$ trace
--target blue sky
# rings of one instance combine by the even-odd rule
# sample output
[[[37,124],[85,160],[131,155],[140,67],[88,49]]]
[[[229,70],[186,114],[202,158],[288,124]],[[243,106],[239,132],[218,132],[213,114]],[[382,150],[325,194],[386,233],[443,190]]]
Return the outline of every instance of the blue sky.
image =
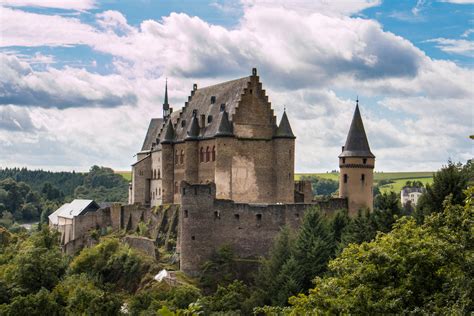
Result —
[[[104,1],[86,0],[68,1],[0,0],[0,167],[22,166],[56,170],[87,170],[92,163],[127,170],[139,148],[150,118],[160,116],[165,76],[169,78],[170,97],[175,109],[182,106],[194,81],[201,86],[248,75],[252,67],[257,67],[276,113],[280,118],[284,104],[297,137],[296,168],[299,172],[323,171],[337,169],[337,154],[345,139],[357,94],[372,150],[377,156],[376,169],[384,171],[436,170],[449,159],[464,161],[472,157],[472,143],[467,136],[473,133],[473,106],[474,3],[468,0],[437,1],[433,0],[402,1],[357,0],[345,1],[306,0],[282,1],[257,0],[207,1]]]

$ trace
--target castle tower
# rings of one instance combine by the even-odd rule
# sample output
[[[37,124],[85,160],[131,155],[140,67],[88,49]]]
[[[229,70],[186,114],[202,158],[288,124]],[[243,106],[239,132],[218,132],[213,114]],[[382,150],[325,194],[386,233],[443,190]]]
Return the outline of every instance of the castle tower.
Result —
[[[198,142],[201,128],[200,127],[197,116],[197,111],[194,109],[192,117],[191,122],[187,131],[187,134],[185,138],[185,146],[184,155],[185,153],[184,162],[185,166],[184,177],[185,181],[194,184],[198,183],[198,146]]]
[[[162,204],[169,204],[174,202],[174,163],[175,159],[174,155],[173,144],[175,136],[175,132],[171,120],[168,120],[164,129],[164,136],[161,142],[162,164]]]
[[[356,108],[354,114],[345,145],[342,148],[342,152],[339,156],[340,177],[339,178],[339,197],[348,199],[349,215],[353,216],[358,214],[359,209],[366,208],[373,210],[373,172],[375,161],[375,157],[370,150],[369,144],[367,138],[359,109],[357,100]]]
[[[275,134],[273,137],[274,143],[274,158],[275,156],[274,173],[276,178],[275,185],[275,201],[278,203],[294,203],[294,165],[295,137],[293,133],[285,110],[279,125]]]

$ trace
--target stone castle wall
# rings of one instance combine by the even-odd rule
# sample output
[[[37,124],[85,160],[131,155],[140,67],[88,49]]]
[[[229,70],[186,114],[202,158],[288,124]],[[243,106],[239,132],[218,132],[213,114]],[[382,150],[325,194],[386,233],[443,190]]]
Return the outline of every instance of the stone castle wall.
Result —
[[[347,209],[347,199],[342,198],[332,199],[305,204],[260,204],[236,203],[230,200],[222,200],[216,199],[215,184],[199,185],[191,185],[184,182],[181,184],[182,190],[182,204],[179,219],[180,259],[181,270],[192,275],[198,273],[202,264],[209,259],[213,252],[225,245],[230,245],[238,258],[257,258],[266,255],[270,248],[274,239],[284,225],[296,230],[300,225],[307,209],[313,207],[319,207],[323,213],[331,213],[341,209]]]

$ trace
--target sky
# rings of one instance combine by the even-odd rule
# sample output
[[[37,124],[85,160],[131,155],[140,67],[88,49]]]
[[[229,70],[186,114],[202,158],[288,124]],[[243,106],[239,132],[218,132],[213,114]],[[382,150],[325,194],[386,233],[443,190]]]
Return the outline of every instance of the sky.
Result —
[[[161,116],[165,82],[167,78],[171,106],[176,110],[182,107],[195,82],[201,87],[249,75],[255,66],[279,121],[285,107],[296,137],[296,172],[327,172],[338,168],[337,158],[348,132],[357,97],[371,148],[376,157],[376,171],[434,171],[451,160],[464,162],[473,157],[473,142],[468,136],[473,134],[474,82],[474,0],[420,0],[416,1],[362,0],[195,0],[105,0],[58,1],[54,0],[0,0],[0,167],[27,167],[33,169],[86,171],[93,165],[107,166],[119,170],[129,170],[142,144],[150,119]]]

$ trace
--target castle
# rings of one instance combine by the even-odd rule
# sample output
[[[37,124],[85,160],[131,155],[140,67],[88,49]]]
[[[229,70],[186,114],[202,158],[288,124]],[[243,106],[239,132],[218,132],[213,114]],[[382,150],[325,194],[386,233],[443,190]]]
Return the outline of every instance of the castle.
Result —
[[[137,155],[137,162],[132,165],[132,180],[129,190],[129,203],[150,208],[166,205],[179,205],[177,251],[180,257],[180,270],[190,274],[198,273],[200,267],[219,246],[232,245],[237,256],[243,258],[253,258],[265,255],[282,226],[287,225],[296,229],[299,225],[305,210],[318,205],[322,212],[331,212],[341,209],[347,209],[350,215],[355,215],[362,208],[373,209],[373,173],[375,158],[370,149],[357,103],[346,142],[339,157],[340,176],[339,183],[339,197],[326,200],[314,200],[310,183],[294,181],[295,137],[285,111],[278,125],[276,118],[254,67],[250,76],[199,89],[195,83],[187,102],[180,111],[173,112],[168,102],[167,85],[163,107],[163,118],[152,118],[141,150]]]

